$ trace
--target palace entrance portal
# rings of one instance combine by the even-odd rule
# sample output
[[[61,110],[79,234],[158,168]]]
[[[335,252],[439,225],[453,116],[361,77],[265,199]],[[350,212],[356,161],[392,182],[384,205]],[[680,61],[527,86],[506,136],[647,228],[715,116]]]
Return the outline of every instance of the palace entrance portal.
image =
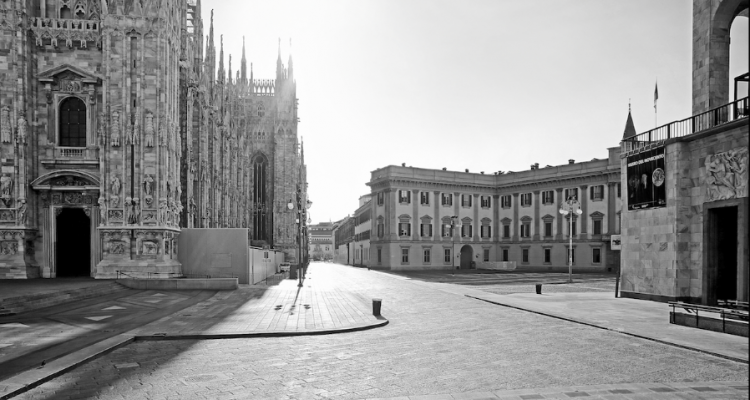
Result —
[[[473,260],[473,248],[468,245],[464,245],[460,251],[460,269],[471,269],[471,264]]]
[[[703,303],[709,305],[716,305],[718,300],[733,300],[748,301],[748,273],[747,258],[748,254],[747,221],[747,212],[748,198],[719,201],[704,204],[704,240]]]
[[[90,229],[90,218],[86,214],[82,208],[62,208],[62,210],[56,218],[56,261],[57,277],[91,276],[91,255],[90,246],[91,240]]]

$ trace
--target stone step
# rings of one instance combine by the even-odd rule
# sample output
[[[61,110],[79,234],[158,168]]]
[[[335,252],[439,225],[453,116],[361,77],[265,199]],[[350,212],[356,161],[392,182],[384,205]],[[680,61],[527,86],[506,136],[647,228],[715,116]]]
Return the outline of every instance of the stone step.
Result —
[[[116,282],[110,282],[89,287],[77,289],[26,295],[7,298],[0,300],[0,316],[11,315],[80,300],[95,297],[116,293],[130,289]],[[7,314],[3,314],[2,310],[6,310]]]

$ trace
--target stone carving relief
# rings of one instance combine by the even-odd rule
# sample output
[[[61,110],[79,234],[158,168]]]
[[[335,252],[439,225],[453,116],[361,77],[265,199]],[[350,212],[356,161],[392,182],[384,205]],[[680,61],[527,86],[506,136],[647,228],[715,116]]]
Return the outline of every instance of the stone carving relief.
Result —
[[[13,178],[8,174],[3,174],[0,178],[0,199],[6,207],[10,207],[12,202],[13,186]]]
[[[16,139],[17,143],[26,144],[27,132],[27,124],[24,113],[22,111],[18,119],[17,128],[17,137]]]
[[[115,175],[113,175],[111,179],[110,178],[112,194],[117,195],[119,195],[121,187],[121,183],[119,178]]]
[[[0,223],[13,224],[17,223],[16,222],[16,217],[15,210],[10,209],[6,209],[4,210],[0,210]]]
[[[157,211],[155,210],[144,210],[143,215],[143,223],[146,224],[156,224],[157,222]]]
[[[154,256],[158,254],[158,243],[154,241],[148,240],[142,242],[142,254],[147,255],[154,255]]]
[[[120,255],[125,253],[126,243],[122,241],[110,241],[109,244],[109,253],[111,254],[115,254]]]
[[[111,131],[110,144],[114,147],[120,147],[120,135],[119,131],[120,127],[119,122],[119,112],[115,111],[112,115],[112,119],[110,131]]]
[[[81,193],[75,192],[72,192],[68,193],[64,193],[63,198],[63,203],[68,204],[79,204],[83,203],[83,196]]]
[[[63,186],[67,187],[74,186],[85,186],[90,183],[86,181],[72,176],[67,176],[54,180],[52,183],[53,186]]]
[[[0,243],[0,254],[5,255],[13,255],[17,254],[18,250],[18,242],[16,241],[3,241],[1,242]]]
[[[732,198],[747,197],[748,193],[746,184],[747,180],[748,148],[744,147],[706,156],[705,162],[706,176],[705,183],[707,191],[707,201],[723,200]]]
[[[109,204],[110,208],[114,208],[119,206],[119,196],[113,195],[112,195],[111,194]]]
[[[0,138],[3,143],[11,143],[11,131],[12,131],[11,127],[10,118],[10,109],[7,105],[2,107],[0,111]]]
[[[145,143],[146,147],[153,147],[154,137],[153,115],[150,111],[146,113],[145,122]]]
[[[123,221],[123,210],[108,210],[108,220],[111,222],[122,223]]]
[[[167,224],[168,214],[168,208],[167,199],[165,198],[160,198],[159,201],[158,219],[158,223],[161,225],[165,225]]]
[[[16,212],[18,225],[25,225],[26,221],[27,213],[27,208],[26,199],[24,198],[20,198],[18,202],[18,207]]]
[[[100,217],[100,226],[106,225],[105,224],[107,214],[106,201],[104,197],[99,197],[98,200],[99,209]]]

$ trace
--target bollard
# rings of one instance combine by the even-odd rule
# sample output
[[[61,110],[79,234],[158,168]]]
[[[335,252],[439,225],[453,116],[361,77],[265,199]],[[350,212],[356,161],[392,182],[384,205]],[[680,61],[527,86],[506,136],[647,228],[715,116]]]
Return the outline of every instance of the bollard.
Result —
[[[542,284],[536,284],[536,294],[542,294]]]
[[[373,315],[376,316],[380,316],[381,310],[382,299],[372,299]]]

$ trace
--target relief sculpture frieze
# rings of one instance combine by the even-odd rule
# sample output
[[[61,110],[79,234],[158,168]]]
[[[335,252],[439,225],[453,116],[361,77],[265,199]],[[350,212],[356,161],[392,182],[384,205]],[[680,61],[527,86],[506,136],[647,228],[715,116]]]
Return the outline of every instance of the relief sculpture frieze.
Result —
[[[707,201],[712,201],[729,199],[734,198],[747,197],[747,178],[748,148],[744,147],[706,156],[705,165],[706,176],[705,181]]]

